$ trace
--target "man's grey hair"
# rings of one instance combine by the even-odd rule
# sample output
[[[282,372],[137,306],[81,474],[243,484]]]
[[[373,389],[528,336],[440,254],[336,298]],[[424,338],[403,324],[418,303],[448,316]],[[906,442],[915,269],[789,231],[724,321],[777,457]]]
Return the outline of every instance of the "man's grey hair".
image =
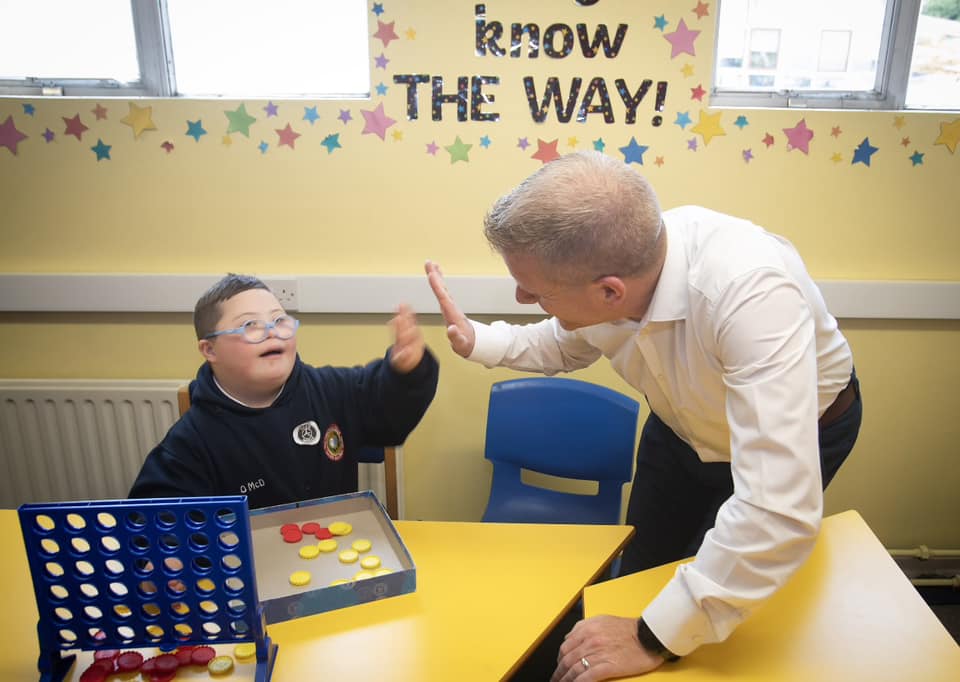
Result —
[[[641,175],[623,162],[597,152],[579,152],[566,155],[548,163],[495,203],[484,219],[484,233],[491,246],[502,255],[517,254],[532,256],[544,267],[546,276],[557,282],[579,283],[607,275],[626,277],[641,275],[657,262],[662,246],[662,221],[659,203],[652,187]]]

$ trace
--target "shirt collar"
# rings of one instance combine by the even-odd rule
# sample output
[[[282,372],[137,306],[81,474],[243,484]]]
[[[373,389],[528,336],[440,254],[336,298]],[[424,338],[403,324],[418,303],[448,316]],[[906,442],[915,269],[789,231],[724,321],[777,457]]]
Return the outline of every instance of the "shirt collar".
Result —
[[[664,265],[650,304],[642,320],[643,325],[651,322],[684,320],[688,313],[687,281],[688,265],[683,231],[679,229],[672,229],[665,215],[664,220],[667,239],[667,249]]]

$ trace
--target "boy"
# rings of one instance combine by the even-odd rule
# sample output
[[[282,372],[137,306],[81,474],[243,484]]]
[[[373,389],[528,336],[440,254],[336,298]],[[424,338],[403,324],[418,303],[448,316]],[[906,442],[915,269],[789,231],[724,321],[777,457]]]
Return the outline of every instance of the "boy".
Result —
[[[191,407],[147,457],[129,494],[130,498],[204,496],[246,494],[251,509],[356,491],[358,469],[353,454],[363,446],[386,446],[403,442],[422,417],[435,394],[439,365],[426,347],[412,310],[404,304],[391,322],[396,340],[385,356],[362,367],[313,367],[302,362],[296,351],[297,320],[287,314],[266,285],[255,277],[230,273],[198,299],[193,316],[199,350],[205,361],[190,387]]]

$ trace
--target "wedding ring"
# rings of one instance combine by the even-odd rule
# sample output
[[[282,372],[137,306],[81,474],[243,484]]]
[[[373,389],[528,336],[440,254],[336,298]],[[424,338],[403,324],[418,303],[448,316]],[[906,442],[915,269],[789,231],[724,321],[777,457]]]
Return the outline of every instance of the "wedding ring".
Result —
[[[590,668],[590,664],[586,658],[587,657],[581,657],[580,661],[584,668],[586,670]]]

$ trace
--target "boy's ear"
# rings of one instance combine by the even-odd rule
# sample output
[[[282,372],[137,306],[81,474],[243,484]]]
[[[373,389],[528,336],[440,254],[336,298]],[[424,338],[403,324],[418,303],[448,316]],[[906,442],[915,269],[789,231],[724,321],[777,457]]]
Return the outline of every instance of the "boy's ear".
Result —
[[[216,357],[216,354],[213,342],[208,339],[201,339],[198,343],[198,349],[202,356],[208,361],[215,361]]]

